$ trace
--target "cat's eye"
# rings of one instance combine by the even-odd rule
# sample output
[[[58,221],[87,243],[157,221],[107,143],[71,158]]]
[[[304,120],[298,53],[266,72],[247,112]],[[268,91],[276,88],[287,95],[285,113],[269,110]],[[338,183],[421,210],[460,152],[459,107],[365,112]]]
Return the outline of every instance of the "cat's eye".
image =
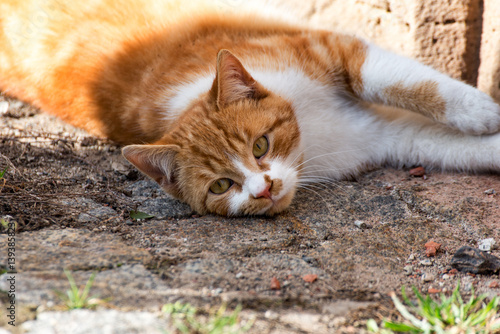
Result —
[[[210,187],[210,191],[215,194],[221,194],[225,192],[232,186],[234,182],[230,179],[226,178],[221,178],[212,183]]]
[[[255,157],[256,158],[260,158],[266,154],[268,150],[269,144],[268,140],[264,135],[256,140],[253,146],[253,154]]]

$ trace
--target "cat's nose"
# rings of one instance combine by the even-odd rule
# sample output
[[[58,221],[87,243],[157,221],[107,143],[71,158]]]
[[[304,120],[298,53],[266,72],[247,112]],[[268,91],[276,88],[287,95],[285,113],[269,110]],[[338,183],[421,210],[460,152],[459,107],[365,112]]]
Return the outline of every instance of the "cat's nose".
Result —
[[[264,189],[255,196],[256,199],[261,198],[266,198],[270,199],[271,197],[271,191],[270,193],[272,186],[272,180],[271,183],[267,184],[266,185]]]

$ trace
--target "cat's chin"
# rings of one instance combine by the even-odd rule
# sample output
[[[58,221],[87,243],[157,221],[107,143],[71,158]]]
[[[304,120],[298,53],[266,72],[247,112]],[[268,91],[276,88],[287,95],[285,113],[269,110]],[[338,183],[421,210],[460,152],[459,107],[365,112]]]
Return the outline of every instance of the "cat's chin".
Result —
[[[259,213],[260,215],[273,216],[284,211],[285,210],[289,207],[294,197],[294,192],[292,191],[287,194],[278,200],[272,201],[272,203],[270,207],[266,209]]]

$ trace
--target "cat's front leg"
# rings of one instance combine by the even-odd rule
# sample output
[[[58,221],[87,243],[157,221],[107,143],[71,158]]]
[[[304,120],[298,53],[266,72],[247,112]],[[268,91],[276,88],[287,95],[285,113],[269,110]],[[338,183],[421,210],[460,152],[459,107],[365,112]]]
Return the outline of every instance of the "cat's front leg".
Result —
[[[477,135],[497,132],[500,128],[500,106],[494,102],[491,97],[473,87],[453,79],[429,67],[407,58],[391,53],[368,43],[365,47],[365,58],[360,70],[361,83],[358,87],[358,94],[360,98],[369,101],[407,109],[424,115],[439,122],[446,124],[463,132]]]
[[[402,110],[396,115],[388,111],[373,111],[384,119],[384,125],[380,131],[384,145],[380,151],[373,151],[374,161],[378,158],[382,158],[381,162],[396,166],[423,166],[440,170],[476,172],[500,172],[500,133],[479,136],[467,134],[433,122],[418,115],[412,114]]]

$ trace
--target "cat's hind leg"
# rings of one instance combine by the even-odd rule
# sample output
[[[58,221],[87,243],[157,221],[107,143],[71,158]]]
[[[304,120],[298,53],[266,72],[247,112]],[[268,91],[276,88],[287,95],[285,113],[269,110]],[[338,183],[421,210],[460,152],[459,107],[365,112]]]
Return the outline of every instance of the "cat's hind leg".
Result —
[[[353,87],[354,92],[363,100],[402,108],[417,112],[437,121],[457,129],[463,132],[477,135],[498,132],[500,128],[500,106],[494,102],[491,97],[473,87],[451,78],[429,67],[407,58],[392,53],[370,44],[364,44],[364,60],[359,73],[361,83]]]

